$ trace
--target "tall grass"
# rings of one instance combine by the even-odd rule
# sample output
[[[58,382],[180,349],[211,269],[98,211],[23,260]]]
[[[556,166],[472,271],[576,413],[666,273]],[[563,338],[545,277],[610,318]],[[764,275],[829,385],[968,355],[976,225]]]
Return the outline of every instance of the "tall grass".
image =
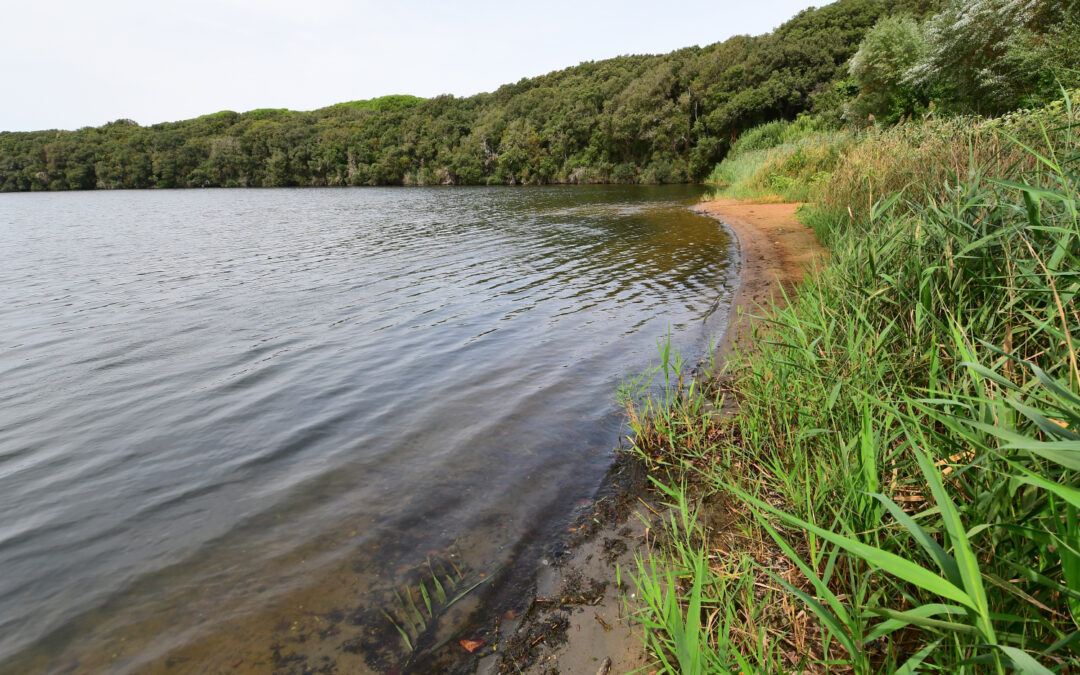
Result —
[[[706,182],[722,185],[726,196],[744,199],[780,198],[789,201],[818,202],[824,209],[846,214],[853,221],[866,221],[871,207],[887,195],[906,190],[913,199],[934,200],[948,199],[942,188],[969,177],[974,169],[985,175],[1011,175],[1034,168],[1038,160],[1023,147],[1065,142],[1070,134],[1065,120],[1080,103],[1080,91],[1073,90],[1057,101],[1035,111],[1020,111],[996,119],[956,118],[913,120],[895,126],[858,131],[830,129],[808,117],[795,122],[773,121],[747,131],[734,143],[726,158],[715,167]]]
[[[756,199],[768,196],[776,196],[789,201],[809,201],[823,188],[841,160],[843,153],[857,142],[859,135],[849,131],[811,131],[801,135],[792,135],[776,145],[758,148],[756,144],[749,144],[741,149],[737,143],[729,155],[714,170],[706,182],[725,185],[727,196],[748,199]]]
[[[866,141],[847,149],[843,161],[822,185],[822,189],[815,199],[825,208],[845,213],[853,220],[866,220],[872,206],[885,196],[902,191],[922,205],[951,199],[947,189],[959,181],[967,181],[976,175],[991,176],[1019,175],[1037,168],[1039,158],[1026,148],[1068,144],[1073,135],[1067,121],[1073,107],[1080,105],[1080,92],[1072,91],[1061,100],[1039,110],[1019,112],[997,119],[959,118],[913,122],[872,132]]]
[[[971,120],[940,124],[977,126],[974,135],[961,135],[952,166],[937,163],[941,127],[895,130],[879,136],[912,152],[894,152],[895,166],[866,138],[848,151],[833,171],[820,206],[802,213],[831,248],[830,262],[786,305],[770,308],[753,354],[737,360],[725,385],[704,390],[668,377],[664,394],[625,398],[635,432],[635,448],[677,513],[659,544],[668,564],[637,570],[648,606],[641,618],[663,671],[679,672],[688,638],[702,653],[689,662],[696,672],[1076,672],[1080,667],[1080,310],[1080,155],[1075,112],[1068,99],[1052,110],[1001,122],[991,132]],[[741,410],[731,418],[715,415],[721,393],[738,398]],[[845,200],[865,197],[865,207],[838,208]]]

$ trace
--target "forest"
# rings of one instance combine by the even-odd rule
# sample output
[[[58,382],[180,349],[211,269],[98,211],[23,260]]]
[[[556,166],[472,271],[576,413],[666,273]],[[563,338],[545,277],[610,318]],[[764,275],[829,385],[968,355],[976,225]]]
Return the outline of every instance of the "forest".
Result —
[[[970,2],[941,5],[935,0],[841,0],[803,11],[766,35],[738,36],[702,48],[692,47],[661,55],[628,55],[579,65],[503,86],[496,91],[463,98],[446,95],[429,99],[400,95],[343,103],[308,112],[277,109],[211,113],[194,119],[143,126],[125,119],[76,131],[0,132],[0,191],[138,188],[478,184],[616,183],[693,182],[705,178],[744,131],[765,122],[811,116],[822,126],[893,122],[908,114],[995,113],[1049,101],[1062,80],[1075,80],[1075,72],[1059,66],[1078,65],[1075,3],[995,0],[978,4],[989,12],[974,31],[952,30]],[[984,48],[970,49],[974,37]]]

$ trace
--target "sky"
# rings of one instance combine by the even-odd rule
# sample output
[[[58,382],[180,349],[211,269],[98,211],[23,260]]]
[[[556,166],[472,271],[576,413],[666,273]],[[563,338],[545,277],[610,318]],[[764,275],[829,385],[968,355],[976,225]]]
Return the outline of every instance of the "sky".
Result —
[[[546,0],[523,3],[504,0],[380,2],[337,0],[99,0],[95,2],[60,0],[52,2],[19,2],[3,9],[4,38],[0,43],[0,130],[17,131],[95,126],[124,117],[145,125],[178,120],[226,109],[239,112],[268,106],[307,111],[339,102],[395,94],[467,96],[582,62],[625,54],[662,53],[688,46],[710,44],[734,35],[767,33],[804,8],[825,1],[787,0],[639,1]]]

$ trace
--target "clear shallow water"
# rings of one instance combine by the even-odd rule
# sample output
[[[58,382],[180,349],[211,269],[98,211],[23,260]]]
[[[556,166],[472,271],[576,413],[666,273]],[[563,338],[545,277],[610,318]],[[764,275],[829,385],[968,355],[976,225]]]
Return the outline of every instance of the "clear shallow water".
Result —
[[[266,669],[302,659],[353,669],[390,667],[399,654],[374,654],[363,638],[390,592],[409,583],[432,557],[468,578],[489,580],[475,595],[506,581],[503,572],[533,565],[603,478],[620,432],[614,393],[624,376],[644,370],[669,326],[676,343],[697,354],[721,331],[735,275],[729,238],[716,222],[683,207],[701,193],[694,187],[582,187],[101,192],[0,195],[0,590],[0,668],[37,671]],[[441,617],[445,630],[467,619],[468,602]]]

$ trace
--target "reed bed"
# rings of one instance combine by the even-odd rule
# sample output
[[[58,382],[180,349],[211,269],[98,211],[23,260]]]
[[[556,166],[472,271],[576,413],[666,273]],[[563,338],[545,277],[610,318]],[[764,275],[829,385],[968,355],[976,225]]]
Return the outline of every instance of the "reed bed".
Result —
[[[788,137],[774,146],[757,148],[752,144],[742,147],[736,146],[730,156],[720,163],[709,178],[709,182],[727,186],[726,196],[744,199],[778,198],[787,201],[810,201],[823,188],[840,163],[844,153],[855,146],[862,135],[851,131],[812,131],[804,135]]]
[[[1080,148],[1076,111],[1068,97],[1047,109],[993,122],[956,120],[871,133],[848,147],[813,195],[819,203],[800,212],[831,250],[830,263],[806,281],[795,298],[764,312],[753,352],[737,356],[722,375],[705,385],[685,376],[678,357],[665,351],[659,367],[622,392],[634,435],[632,451],[647,465],[657,490],[671,507],[648,560],[641,560],[632,574],[646,606],[638,616],[661,673],[831,672],[1066,673],[1080,670],[1080,316]],[[738,400],[735,415],[719,415],[724,398]]]

